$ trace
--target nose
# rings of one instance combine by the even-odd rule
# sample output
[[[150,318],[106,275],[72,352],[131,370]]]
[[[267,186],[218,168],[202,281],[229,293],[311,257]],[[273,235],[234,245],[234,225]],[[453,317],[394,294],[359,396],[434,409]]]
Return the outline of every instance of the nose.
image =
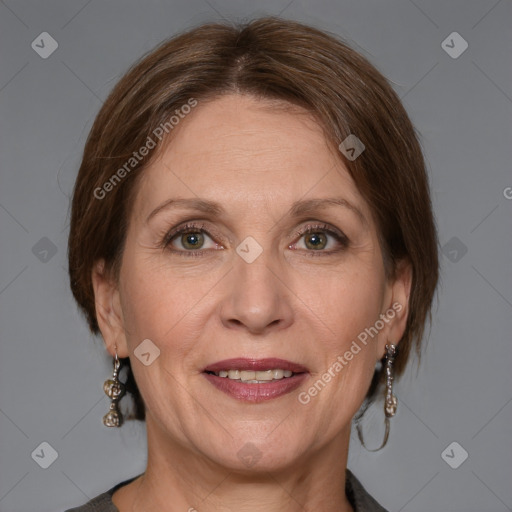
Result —
[[[249,332],[249,333],[263,335],[275,330],[285,329],[292,324],[294,315],[292,306],[293,294],[286,284],[286,277],[285,272],[276,260],[272,260],[270,256],[265,256],[271,251],[264,251],[253,263],[248,263],[236,255],[233,269],[228,275],[226,294],[220,309],[221,321],[226,328]]]

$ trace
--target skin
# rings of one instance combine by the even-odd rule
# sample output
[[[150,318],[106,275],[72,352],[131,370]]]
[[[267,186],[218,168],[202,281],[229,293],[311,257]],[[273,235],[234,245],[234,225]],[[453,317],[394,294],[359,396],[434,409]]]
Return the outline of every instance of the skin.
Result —
[[[352,420],[366,395],[377,362],[384,356],[386,343],[400,341],[406,325],[411,278],[409,265],[401,265],[394,280],[387,279],[374,221],[370,211],[336,152],[328,146],[320,126],[306,113],[296,108],[278,109],[268,101],[232,94],[199,105],[172,131],[172,140],[144,172],[131,213],[119,281],[112,281],[99,260],[92,275],[97,304],[97,318],[109,353],[129,358],[147,410],[148,459],[146,473],[114,494],[113,501],[120,511],[264,511],[352,511],[343,488]],[[263,403],[243,403],[219,391],[205,379],[202,370],[210,363],[234,357],[258,358],[277,357],[306,365],[310,374],[298,390]],[[298,402],[298,395],[312,386],[361,333],[397,302],[403,307],[306,406]],[[206,231],[200,257],[181,256],[191,249],[186,236],[178,235],[167,249],[161,246],[166,233],[192,220]],[[181,207],[163,209],[146,221],[152,211],[169,199],[200,198],[217,202],[225,211],[218,215]],[[295,217],[288,212],[294,201],[341,197],[361,212],[362,218],[350,207],[334,205]],[[133,352],[144,339],[150,339],[161,352],[150,366],[142,365]],[[250,265],[237,254],[236,247],[250,235],[264,250]],[[349,237],[347,247],[323,229],[312,229],[323,237],[318,248],[318,236],[296,234],[309,224],[333,227]],[[237,454],[246,444],[261,457],[250,468]]]

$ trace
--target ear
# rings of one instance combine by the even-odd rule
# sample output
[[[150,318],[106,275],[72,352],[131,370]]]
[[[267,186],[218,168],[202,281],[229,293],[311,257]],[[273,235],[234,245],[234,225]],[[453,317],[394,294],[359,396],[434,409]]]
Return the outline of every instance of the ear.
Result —
[[[126,340],[124,323],[118,287],[111,276],[105,270],[105,261],[102,259],[95,263],[92,272],[92,281],[95,299],[95,308],[98,324],[109,353],[114,357],[116,348],[119,358],[128,357],[129,354]]]
[[[412,283],[412,266],[408,260],[405,259],[400,261],[397,265],[394,279],[390,281],[381,317],[388,320],[379,338],[379,346],[378,348],[381,359],[385,354],[385,345],[389,343],[398,345],[405,331],[410,307],[409,302]]]

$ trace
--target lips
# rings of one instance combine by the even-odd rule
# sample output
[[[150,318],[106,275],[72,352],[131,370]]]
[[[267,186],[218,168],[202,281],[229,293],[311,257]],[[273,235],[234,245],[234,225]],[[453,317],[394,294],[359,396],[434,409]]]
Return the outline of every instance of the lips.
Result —
[[[203,370],[203,374],[207,380],[219,390],[237,400],[247,402],[257,403],[277,398],[287,394],[298,388],[305,380],[309,373],[305,366],[285,360],[276,358],[256,359],[235,358],[217,362],[208,366]],[[257,379],[257,377],[270,370],[278,370],[286,372],[287,377],[265,382]],[[241,376],[254,373],[256,380],[234,379],[226,377],[224,373],[238,371]]]
[[[254,359],[238,358],[234,358],[217,362],[206,367],[203,371],[206,372],[213,372],[228,371],[234,369],[244,371],[265,371],[271,369],[279,369],[291,371],[294,373],[305,373],[309,371],[305,366],[285,360],[277,358]]]

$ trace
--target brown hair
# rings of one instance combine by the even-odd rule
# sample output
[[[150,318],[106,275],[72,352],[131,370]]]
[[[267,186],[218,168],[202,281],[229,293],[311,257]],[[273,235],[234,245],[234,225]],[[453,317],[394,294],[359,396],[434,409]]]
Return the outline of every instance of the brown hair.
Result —
[[[398,261],[406,258],[412,264],[413,276],[408,320],[395,363],[395,376],[403,374],[413,344],[419,357],[425,322],[431,319],[431,306],[438,278],[437,236],[431,205],[427,175],[421,149],[413,127],[398,97],[382,75],[363,57],[335,37],[303,24],[274,17],[267,17],[239,26],[215,23],[205,24],[170,39],[136,63],[116,85],[99,112],[87,140],[73,195],[68,252],[71,290],[93,333],[99,334],[91,276],[94,263],[104,258],[107,270],[117,279],[127,227],[127,220],[138,178],[163,142],[146,158],[127,169],[126,162],[179,109],[192,100],[200,102],[233,92],[253,95],[258,98],[282,100],[303,107],[313,114],[324,130],[327,139],[336,148],[349,134],[355,134],[365,145],[365,151],[353,162],[339,153],[360,192],[371,208],[379,233],[388,275],[392,276]],[[127,383],[135,404],[134,419],[145,419],[144,407],[127,358],[122,361],[127,370]],[[366,399],[369,405],[384,380],[383,371],[376,371]]]

